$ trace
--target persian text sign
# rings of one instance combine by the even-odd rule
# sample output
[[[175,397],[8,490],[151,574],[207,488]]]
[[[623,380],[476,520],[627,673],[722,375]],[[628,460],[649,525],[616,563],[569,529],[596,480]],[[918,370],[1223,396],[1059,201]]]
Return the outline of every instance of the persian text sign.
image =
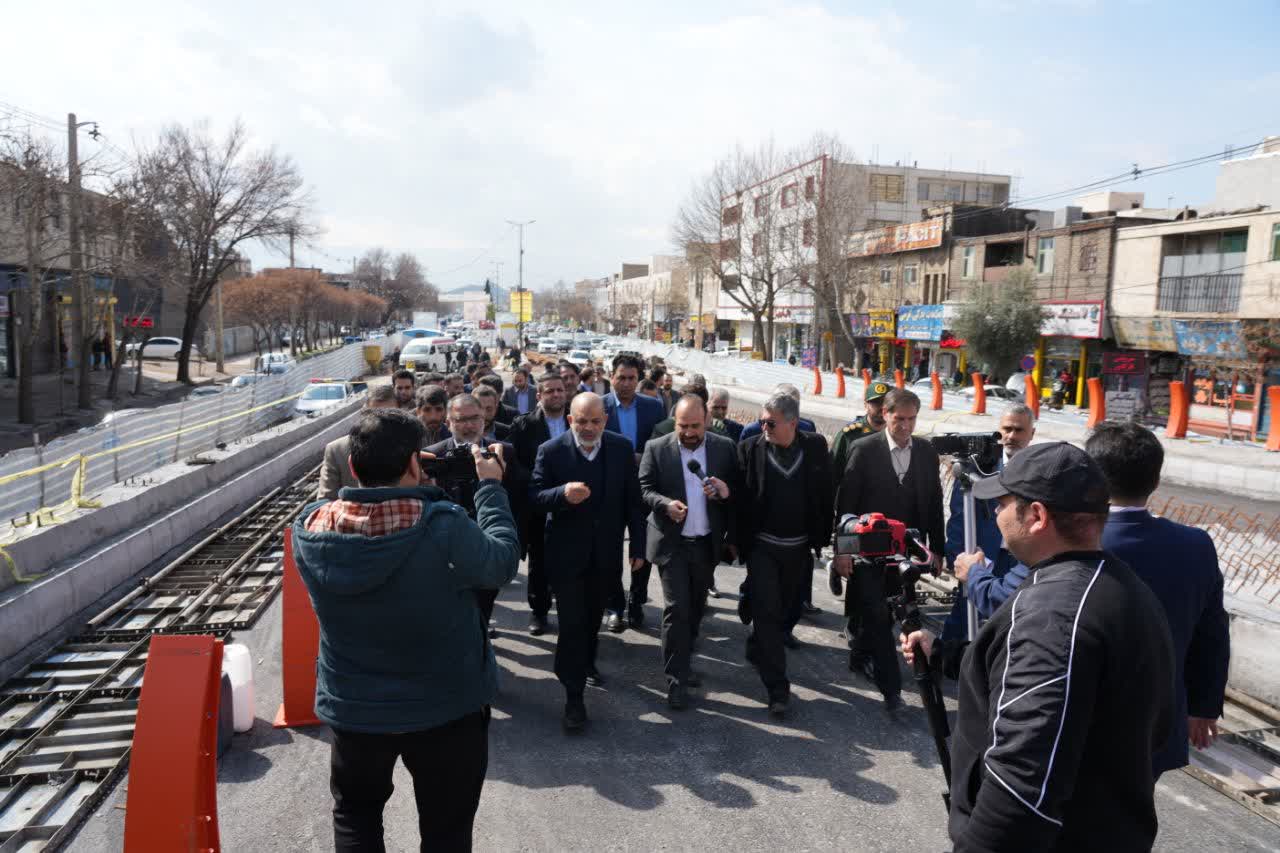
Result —
[[[1124,348],[1177,352],[1177,345],[1174,329],[1174,320],[1166,318],[1125,317],[1112,316],[1111,324],[1118,344]]]
[[[1101,302],[1070,302],[1068,303],[1043,303],[1045,318],[1042,323],[1041,334],[1046,337],[1098,338],[1102,337],[1103,327],[1103,308]]]
[[[899,307],[897,314],[897,338],[918,341],[941,341],[944,325],[944,306],[940,304],[932,305],[912,305]]]
[[[894,311],[888,310],[875,310],[869,312],[870,336],[884,338],[894,338],[896,334],[896,315]]]
[[[1192,320],[1174,320],[1174,328],[1179,353],[1186,355],[1215,357],[1226,360],[1247,360],[1249,356],[1245,345],[1240,321]]]
[[[943,227],[943,220],[939,218],[926,221],[886,227],[852,234],[849,239],[847,256],[852,257],[859,257],[938,247],[942,245]]]

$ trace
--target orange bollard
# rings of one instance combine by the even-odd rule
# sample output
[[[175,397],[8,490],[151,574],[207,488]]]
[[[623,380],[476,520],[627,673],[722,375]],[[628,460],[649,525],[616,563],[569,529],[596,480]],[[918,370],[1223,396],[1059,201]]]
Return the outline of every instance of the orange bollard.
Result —
[[[862,371],[862,376],[864,384],[864,390],[870,387],[873,381],[873,375],[871,370],[865,367]]]
[[[1087,379],[1090,406],[1086,427],[1091,430],[1106,419],[1105,402],[1101,379],[1097,377]]]
[[[819,396],[822,394],[822,378],[818,367],[816,365],[813,369],[814,375],[814,381],[813,394]]]
[[[900,389],[905,388],[905,378],[904,371],[899,368],[895,368],[894,373],[894,378],[895,386]]]
[[[1273,452],[1280,451],[1280,386],[1272,386],[1267,389],[1267,401],[1270,414],[1270,422],[1268,438],[1264,449]]]
[[[291,528],[284,531],[282,630],[282,663],[283,701],[273,722],[274,727],[301,727],[321,724],[314,711],[319,634],[319,626],[307,591],[298,571],[293,554]]]
[[[1171,381],[1169,385],[1170,397],[1170,411],[1166,431],[1166,437],[1180,439],[1185,439],[1187,434],[1189,418],[1189,400],[1185,383],[1181,381]],[[1280,434],[1272,429],[1273,437]]]
[[[930,374],[932,389],[931,409],[936,411],[943,409],[943,387],[939,374],[935,371]]]
[[[986,396],[984,380],[981,374],[976,372],[971,374],[974,390],[974,403],[970,414],[986,414]]]
[[[1031,373],[1025,373],[1025,403],[1032,411],[1037,419],[1040,417],[1040,407],[1041,399],[1040,390],[1034,378]]]
[[[126,805],[123,849],[128,853],[162,850],[191,850],[214,851],[220,850],[216,789],[216,755],[223,641],[207,635],[156,635],[150,640],[132,742]]]
[[[836,397],[843,400],[846,396],[846,388],[843,367],[837,366],[835,371],[836,379]]]

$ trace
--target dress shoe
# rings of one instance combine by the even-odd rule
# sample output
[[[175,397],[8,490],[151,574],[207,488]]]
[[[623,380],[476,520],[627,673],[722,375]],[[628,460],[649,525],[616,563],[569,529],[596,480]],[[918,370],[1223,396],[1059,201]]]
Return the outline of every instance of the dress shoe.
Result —
[[[810,615],[821,612],[820,608],[816,607],[811,601],[806,601],[802,603],[802,609],[803,613]]]
[[[498,637],[498,631],[495,624],[490,624],[488,628],[488,636],[492,639]]]
[[[801,645],[800,641],[796,638],[792,632],[787,632],[783,638],[783,643],[786,648],[791,649],[798,649]]]
[[[843,592],[843,578],[835,569],[834,559],[828,567],[828,579],[829,589],[832,595],[837,598],[841,596]]]
[[[688,698],[687,689],[681,684],[678,683],[670,685],[667,696],[667,703],[670,708],[674,710],[685,710],[688,706]]]
[[[622,618],[621,614],[610,611],[608,613],[606,622],[607,628],[611,633],[621,633],[625,631],[626,627],[626,623]]]
[[[789,697],[781,697],[775,697],[770,699],[768,709],[769,716],[779,719],[785,716],[788,709],[789,701]]]
[[[528,628],[528,633],[533,636],[540,636],[545,633],[547,626],[546,616],[535,613],[530,616]]]
[[[887,712],[895,712],[903,707],[904,703],[900,693],[896,692],[884,696],[884,707]]]
[[[709,587],[707,594],[710,598],[717,599],[720,597],[720,593],[714,585]]]
[[[643,607],[631,607],[628,611],[628,619],[630,626],[634,629],[640,629],[644,626],[645,618]]]
[[[566,702],[563,719],[563,726],[566,732],[579,732],[586,726],[587,718],[585,704],[581,696],[568,698]]]
[[[700,676],[697,672],[690,670],[686,675],[683,681],[684,684],[690,687],[696,688],[701,686],[702,682]]]
[[[588,669],[585,680],[588,685],[595,687],[601,687],[605,685],[606,680],[602,674],[593,666]]]

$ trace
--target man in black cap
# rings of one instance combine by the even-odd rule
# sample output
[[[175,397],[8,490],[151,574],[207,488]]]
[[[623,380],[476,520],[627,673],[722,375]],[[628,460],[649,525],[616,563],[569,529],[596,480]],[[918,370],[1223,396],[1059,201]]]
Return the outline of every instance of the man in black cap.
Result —
[[[952,742],[952,777],[949,831],[957,852],[983,850],[1150,850],[1157,832],[1152,755],[1170,732],[1174,665],[1169,628],[1156,596],[1128,566],[1100,548],[1108,514],[1108,484],[1100,466],[1082,450],[1062,441],[1029,447],[1010,460],[1000,474],[974,483],[975,498],[998,500],[997,522],[1008,549],[1031,569],[1029,578],[983,627],[962,661],[958,689],[959,707]],[[923,630],[901,638],[903,654],[911,663],[917,646],[929,656],[933,637]]]

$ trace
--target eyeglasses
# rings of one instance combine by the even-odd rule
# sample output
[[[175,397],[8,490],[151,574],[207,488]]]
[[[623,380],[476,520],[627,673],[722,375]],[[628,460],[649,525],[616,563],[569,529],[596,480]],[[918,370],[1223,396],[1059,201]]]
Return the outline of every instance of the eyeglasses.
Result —
[[[775,429],[778,425],[778,421],[771,419],[760,419],[759,423],[762,429]]]
[[[479,414],[463,417],[454,417],[450,419],[460,424],[483,422],[483,415]]]

